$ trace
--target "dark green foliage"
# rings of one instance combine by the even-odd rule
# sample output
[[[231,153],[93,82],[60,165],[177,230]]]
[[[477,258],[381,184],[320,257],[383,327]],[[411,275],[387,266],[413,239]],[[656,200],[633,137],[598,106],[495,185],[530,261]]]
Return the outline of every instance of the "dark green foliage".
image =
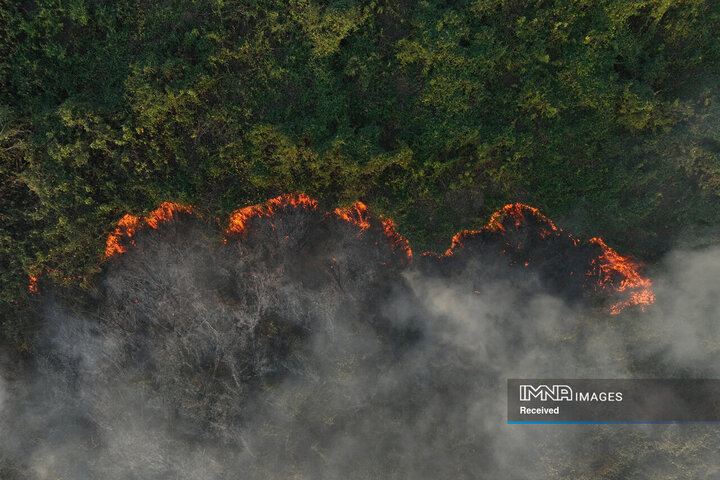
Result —
[[[360,199],[394,219],[416,249],[445,249],[454,231],[484,223],[493,209],[513,200],[530,203],[582,236],[601,235],[611,244],[649,260],[658,257],[686,231],[702,241],[720,221],[720,92],[718,86],[720,4],[709,0],[459,1],[227,1],[219,0],[173,1],[7,0],[0,2],[0,216],[0,256],[3,322],[11,331],[26,302],[27,276],[34,269],[50,272],[50,279],[91,278],[101,259],[105,235],[124,212],[144,213],[166,199],[194,204],[206,215],[222,219],[234,209],[288,191],[302,190],[331,206]]]

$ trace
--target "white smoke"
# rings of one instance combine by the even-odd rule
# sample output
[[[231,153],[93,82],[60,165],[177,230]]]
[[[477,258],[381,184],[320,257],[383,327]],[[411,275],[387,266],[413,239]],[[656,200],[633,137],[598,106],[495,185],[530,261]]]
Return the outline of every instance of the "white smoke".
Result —
[[[47,301],[45,329],[38,338],[37,362],[31,374],[21,371],[0,384],[3,435],[0,444],[2,478],[282,479],[595,478],[703,478],[720,468],[716,454],[720,438],[711,426],[523,426],[506,424],[506,378],[597,378],[717,374],[718,370],[719,248],[674,253],[654,270],[656,304],[645,311],[612,316],[547,292],[536,275],[517,276],[514,270],[475,262],[447,277],[412,269],[393,273],[349,233],[317,251],[297,255],[300,242],[273,250],[267,239],[217,246],[203,234],[205,226],[191,225],[137,239],[138,247],[108,267],[99,290],[81,303]]]

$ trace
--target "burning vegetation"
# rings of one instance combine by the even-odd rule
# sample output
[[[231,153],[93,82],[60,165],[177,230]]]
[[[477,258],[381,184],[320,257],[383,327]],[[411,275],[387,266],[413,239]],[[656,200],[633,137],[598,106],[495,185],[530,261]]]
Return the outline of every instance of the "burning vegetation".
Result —
[[[132,238],[135,234],[139,221],[139,217],[129,214],[125,214],[119,221],[117,226],[108,236],[106,241],[105,258],[126,252],[129,244],[131,245],[133,242]]]
[[[359,228],[358,237],[366,230],[370,228],[370,214],[366,205],[362,202],[358,201],[351,206],[341,208],[337,208],[333,211],[337,216],[349,223],[353,224]]]
[[[298,194],[284,194],[270,200],[263,204],[259,204],[242,208],[232,213],[229,220],[229,225],[226,231],[227,236],[245,236],[254,219],[263,217],[267,218],[271,218],[280,213],[291,209],[298,208],[316,211],[318,202],[303,193]]]
[[[409,242],[396,231],[394,221],[389,218],[382,220],[382,226],[385,236],[391,244],[394,252],[396,250],[402,253],[407,259],[408,263],[412,261],[412,251],[410,247]]]
[[[336,208],[333,213],[337,217],[354,226],[358,229],[357,236],[360,237],[365,232],[375,225],[376,228],[381,229],[394,254],[399,253],[404,258],[403,262],[408,263],[412,262],[412,251],[407,240],[396,231],[393,220],[389,218],[374,217],[370,212],[367,206],[362,202],[359,201],[350,206],[342,208]]]
[[[507,205],[492,215],[487,225],[481,229],[462,231],[453,236],[450,247],[441,256],[428,251],[419,258],[418,268],[446,276],[489,254],[506,261],[509,265],[532,269],[554,289],[569,296],[604,298],[610,314],[617,314],[628,307],[637,306],[643,309],[654,302],[651,281],[640,274],[641,265],[630,258],[620,255],[598,238],[582,241],[563,231],[535,208],[519,203]],[[241,208],[231,214],[225,240],[247,240],[251,232],[262,237],[260,241],[269,248],[273,238],[286,242],[313,229],[317,232],[302,241],[322,246],[332,236],[328,231],[350,227],[354,232],[354,241],[343,237],[337,246],[342,250],[342,243],[353,242],[369,245],[377,251],[375,260],[377,264],[407,266],[414,262],[409,242],[396,231],[392,219],[375,216],[362,201],[327,213],[318,212],[318,202],[303,193],[281,195],[264,203]],[[156,230],[180,214],[192,214],[191,207],[166,202],[144,219],[129,214],[122,217],[117,226],[108,236],[105,255],[109,257],[123,253],[133,244],[137,230],[144,225]],[[331,269],[339,268],[337,256],[326,259]],[[37,288],[37,279],[30,284],[31,290]]]
[[[34,294],[38,293],[38,279],[36,275],[28,275],[29,279],[28,288],[29,292]]]
[[[628,257],[622,256],[606,245],[600,237],[590,238],[589,243],[597,245],[603,253],[592,259],[590,268],[586,274],[597,291],[612,291],[626,294],[626,298],[610,306],[610,314],[618,314],[627,307],[637,305],[643,310],[655,301],[655,297],[651,289],[652,283],[650,279],[642,277],[639,273],[640,265]]]
[[[394,478],[389,472],[402,472],[402,478],[477,478],[476,473],[491,464],[500,469],[506,462],[494,460],[498,430],[477,428],[495,417],[496,399],[487,386],[501,385],[509,372],[528,367],[539,373],[550,364],[573,369],[599,365],[611,376],[625,373],[605,366],[617,357],[598,353],[567,333],[578,330],[597,340],[597,328],[616,328],[611,322],[578,322],[576,313],[595,300],[612,313],[653,301],[649,281],[638,273],[639,266],[596,239],[581,241],[565,233],[535,209],[519,204],[508,205],[493,216],[485,228],[457,233],[446,253],[415,256],[390,219],[377,215],[362,203],[326,212],[308,196],[294,193],[236,211],[224,230],[224,241],[210,229],[216,223],[185,206],[166,203],[143,218],[124,216],[107,240],[123,250],[113,255],[88,294],[69,298],[51,315],[38,343],[46,346],[37,365],[42,384],[27,415],[42,418],[22,431],[20,415],[11,415],[6,431],[24,432],[10,458],[55,459],[48,468],[56,478],[231,478],[242,470],[248,479],[285,478],[322,478],[330,470],[335,478]],[[412,458],[423,470],[397,465],[396,458]],[[198,471],[188,469],[187,457],[197,459]],[[205,476],[206,461],[220,474]],[[620,328],[635,329],[640,322],[622,322]],[[427,418],[453,427],[439,430]],[[398,441],[397,431],[413,442]],[[38,448],[35,439],[50,437]],[[348,440],[355,454],[347,457]],[[114,468],[117,476],[103,475]]]
[[[167,202],[163,202],[158,208],[153,211],[146,217],[142,218],[129,214],[124,215],[119,221],[117,227],[109,234],[106,242],[105,257],[108,258],[120,254],[125,253],[130,246],[134,245],[134,237],[138,228],[145,224],[153,229],[157,229],[163,224],[172,221],[179,213],[188,214],[192,213],[192,209],[187,206],[175,203]]]
[[[557,292],[587,296],[595,293],[611,302],[608,312],[616,315],[629,306],[638,306],[643,309],[654,302],[651,280],[640,275],[641,265],[628,257],[620,255],[598,238],[583,241],[557,227],[554,223],[535,208],[519,203],[514,203],[505,206],[493,214],[487,226],[477,230],[468,230],[457,233],[453,238],[449,249],[438,258],[445,259],[455,256],[472,256],[478,249],[499,251],[502,256],[508,258],[511,265],[534,266]]]
[[[160,205],[160,207],[150,213],[146,220],[147,225],[154,229],[157,229],[164,223],[170,222],[178,213],[189,214],[193,212],[190,207],[175,203],[165,202]]]
[[[163,202],[158,208],[149,213],[147,217],[140,217],[130,214],[126,214],[119,220],[117,225],[107,236],[104,254],[105,259],[111,258],[127,252],[129,248],[135,245],[135,237],[139,230],[145,225],[157,231],[162,225],[173,221],[179,215],[192,215],[192,207],[170,202]],[[44,273],[57,276],[62,284],[66,284],[79,280],[85,281],[85,277],[79,276],[69,277],[56,270],[46,268]],[[33,267],[33,273],[29,274],[28,291],[33,294],[39,293],[39,279],[41,272]]]

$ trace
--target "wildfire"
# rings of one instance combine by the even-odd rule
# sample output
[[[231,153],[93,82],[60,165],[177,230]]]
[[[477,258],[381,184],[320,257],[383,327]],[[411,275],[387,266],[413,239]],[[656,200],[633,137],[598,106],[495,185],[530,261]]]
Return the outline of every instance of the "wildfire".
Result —
[[[129,214],[125,214],[118,222],[118,226],[109,234],[106,242],[105,255],[106,258],[119,254],[121,254],[127,251],[127,247],[121,244],[121,239],[125,238],[129,239],[134,236],[140,219],[136,216]]]
[[[359,229],[357,236],[360,236],[372,226],[372,216],[368,208],[363,202],[357,201],[352,206],[341,208],[337,208],[332,212],[343,220],[355,226]],[[408,241],[395,230],[395,225],[392,219],[387,218],[381,220],[381,227],[384,235],[389,242],[393,252],[400,251],[406,258],[408,263],[412,261],[412,253]]]
[[[448,256],[452,255],[455,249],[463,246],[465,240],[475,237],[484,233],[492,233],[501,234],[507,232],[511,229],[517,230],[528,224],[531,218],[537,226],[539,235],[544,239],[554,235],[559,235],[562,231],[548,218],[540,213],[538,209],[521,203],[514,203],[506,205],[499,210],[493,213],[487,225],[478,230],[467,230],[461,231],[455,234],[452,239],[450,248],[445,252],[444,256]]]
[[[28,275],[29,282],[28,283],[28,291],[32,294],[39,294],[39,279],[42,274],[50,276],[64,285],[68,285],[78,281],[85,281],[86,277],[81,275],[71,276],[67,276],[61,271],[47,267],[43,269],[36,266],[32,266]]]
[[[155,210],[150,213],[148,217],[142,218],[129,214],[124,215],[119,221],[117,226],[108,236],[106,241],[105,256],[107,258],[127,252],[128,245],[134,245],[132,238],[136,233],[137,229],[144,223],[154,229],[158,229],[159,226],[172,220],[177,213],[192,213],[191,207],[179,204],[168,202],[164,202]]]
[[[161,224],[166,223],[172,220],[175,214],[182,212],[188,214],[193,212],[190,207],[169,202],[165,202],[160,205],[160,207],[150,213],[146,220],[147,224],[154,229],[158,229]]]
[[[516,230],[528,224],[531,219],[538,227],[538,234],[544,239],[554,235],[559,235],[562,231],[547,217],[541,214],[538,209],[521,203],[507,204],[500,210],[492,215],[490,222],[486,228],[491,231],[507,231],[508,223],[512,223]]]
[[[625,300],[614,303],[609,309],[609,313],[616,314],[631,306],[638,306],[643,309],[654,302],[655,298],[651,289],[652,281],[639,274],[640,264],[620,255],[609,247],[599,238],[592,238],[585,243],[558,228],[551,220],[543,215],[535,208],[519,203],[507,204],[492,215],[488,224],[478,230],[465,230],[454,235],[449,249],[439,258],[452,256],[457,250],[464,247],[468,240],[484,236],[499,235],[506,237],[512,231],[517,231],[525,227],[531,227],[531,231],[545,241],[552,239],[568,242],[574,248],[587,248],[590,244],[599,247],[602,253],[591,259],[585,274],[586,281],[595,291],[611,293],[620,293],[627,296]],[[523,251],[523,242],[518,240],[515,244],[506,238],[502,254],[510,252],[521,257],[511,260],[510,264],[521,264],[528,268],[532,259],[522,257],[530,251]],[[569,275],[574,275],[575,271],[570,271]]]
[[[359,236],[366,230],[370,228],[370,215],[367,206],[362,202],[359,201],[351,206],[342,208],[335,208],[334,213],[339,217],[348,222],[357,226],[360,230],[357,235]]]
[[[237,210],[231,214],[226,234],[234,234],[244,236],[247,232],[251,219],[259,217],[272,217],[278,210],[289,207],[299,207],[313,210],[317,210],[318,202],[302,192],[298,194],[284,194],[269,200],[264,204],[249,206]]]
[[[540,213],[538,209],[521,203],[515,203],[506,205],[492,215],[488,224],[485,228],[491,231],[506,231],[506,227],[504,224],[507,219],[513,220],[515,228],[520,228],[525,219],[531,216],[535,217],[548,226],[549,230],[554,231],[558,231],[558,229],[551,220]]]
[[[383,231],[392,246],[393,251],[400,250],[405,256],[408,262],[412,262],[412,252],[408,240],[395,231],[395,226],[393,220],[389,218],[382,220]]]
[[[623,294],[624,300],[615,302],[609,309],[610,314],[617,314],[631,306],[638,306],[643,309],[656,300],[651,290],[652,282],[639,274],[640,264],[615,252],[599,238],[581,241],[564,232],[535,208],[519,203],[513,203],[505,206],[492,215],[487,225],[478,230],[467,230],[459,232],[453,236],[450,248],[441,256],[428,252],[423,254],[424,258],[431,257],[440,261],[465,248],[468,241],[474,239],[480,242],[496,242],[503,254],[511,256],[510,264],[528,267],[532,264],[542,268],[543,255],[566,255],[572,252],[579,252],[582,260],[585,251],[589,259],[575,266],[568,264],[566,273],[569,279],[581,268],[585,273],[585,286],[602,293]],[[133,243],[133,238],[138,228],[145,224],[154,229],[170,221],[179,213],[192,213],[191,207],[165,202],[144,218],[127,214],[120,219],[117,226],[107,237],[105,256],[110,257],[125,252]],[[332,215],[358,228],[358,237],[370,230],[381,232],[389,243],[393,253],[400,252],[408,265],[412,260],[412,252],[408,241],[397,233],[392,219],[373,216],[365,204],[359,201],[350,206],[333,210],[325,219]],[[262,217],[270,218],[291,208],[299,208],[316,211],[319,203],[303,193],[281,195],[261,204],[240,208],[231,214],[226,235],[245,236],[250,228],[253,219]],[[31,275],[28,289],[32,292],[37,292],[38,277]],[[539,246],[541,250],[537,259],[533,253]],[[578,257],[573,253],[569,257]],[[563,272],[554,270],[555,274]]]
[[[610,308],[610,314],[618,314],[627,307],[637,305],[643,310],[655,301],[655,297],[651,289],[652,284],[651,280],[640,276],[638,272],[640,265],[629,258],[620,255],[608,246],[600,237],[590,238],[589,242],[598,246],[602,249],[602,254],[591,261],[591,266],[585,276],[595,276],[599,278],[595,286],[596,290],[610,289],[619,292],[630,292],[628,299],[613,304]]]
[[[34,294],[38,293],[38,279],[36,276],[32,275],[28,275],[29,279],[29,283],[28,288],[29,292]]]

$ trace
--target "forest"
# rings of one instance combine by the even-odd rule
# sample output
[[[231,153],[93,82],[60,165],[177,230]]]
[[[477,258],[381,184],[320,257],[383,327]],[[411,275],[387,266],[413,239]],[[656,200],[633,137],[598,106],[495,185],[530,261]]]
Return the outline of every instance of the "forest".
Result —
[[[528,203],[580,237],[602,236],[611,247],[651,264],[676,246],[698,247],[718,240],[720,220],[720,3],[710,0],[510,0],[440,1],[180,0],[176,1],[0,0],[0,310],[2,341],[22,352],[35,325],[29,277],[41,277],[41,288],[54,285],[82,291],[91,288],[102,263],[106,237],[124,214],[144,215],[166,200],[191,205],[206,218],[217,219],[219,236],[231,211],[288,192],[306,192],[328,210],[361,201],[395,222],[397,230],[419,250],[446,250],[455,231],[486,224],[491,213],[511,201]]]

